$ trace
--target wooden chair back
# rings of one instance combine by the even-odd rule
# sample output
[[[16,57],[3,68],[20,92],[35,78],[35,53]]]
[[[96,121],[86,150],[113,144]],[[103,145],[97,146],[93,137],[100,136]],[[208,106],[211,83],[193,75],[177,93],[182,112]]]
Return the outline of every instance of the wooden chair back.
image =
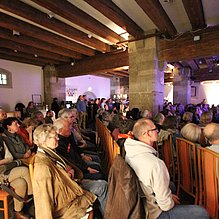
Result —
[[[199,184],[200,188],[199,197],[199,204],[206,208],[209,214],[212,219],[217,219],[219,215],[218,213],[219,209],[219,154],[212,151],[206,148],[200,148],[202,147],[198,148],[198,160]]]
[[[8,200],[9,195],[6,191],[2,190],[0,190],[0,201],[4,202],[3,203],[3,207],[0,208],[0,211],[3,211],[4,215],[4,219],[8,219],[9,217],[9,211],[8,213],[9,209]]]
[[[175,163],[174,156],[174,149],[175,151],[173,144],[172,138],[172,134],[170,133],[168,136],[167,140],[164,140],[162,145],[161,145],[159,150],[160,152],[160,157],[165,163],[169,172],[171,179],[174,183],[176,180],[175,181],[176,173],[176,168],[177,168]]]
[[[196,144],[182,138],[176,138],[176,154],[177,158],[178,174],[178,183],[177,194],[178,196],[181,188],[183,190],[190,195],[195,198],[195,204],[198,204],[198,194],[199,190],[198,189],[199,185],[198,181],[198,177],[197,156],[197,151]]]

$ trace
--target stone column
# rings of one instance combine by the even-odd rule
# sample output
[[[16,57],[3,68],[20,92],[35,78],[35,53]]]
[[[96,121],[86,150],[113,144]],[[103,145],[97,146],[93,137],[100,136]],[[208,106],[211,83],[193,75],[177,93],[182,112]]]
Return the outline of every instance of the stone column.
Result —
[[[130,109],[136,107],[142,110],[148,109],[154,114],[163,109],[164,89],[164,63],[160,63],[158,60],[157,47],[157,37],[152,37],[146,39],[133,42],[130,42],[128,46],[129,50],[129,89],[130,105]]]
[[[62,101],[65,100],[66,96],[65,79],[63,78],[59,78],[57,77],[57,73],[54,65],[46,65],[43,70],[44,88],[44,99],[45,105],[48,105],[50,109],[53,98],[56,97],[58,98],[58,101]]]
[[[118,77],[112,77],[110,81],[110,92],[112,99],[115,94],[117,95],[120,94],[120,78]]]
[[[183,68],[174,71],[173,91],[173,102],[176,103],[182,103],[184,106],[190,103],[191,94],[190,77],[190,71],[192,71],[188,68]]]

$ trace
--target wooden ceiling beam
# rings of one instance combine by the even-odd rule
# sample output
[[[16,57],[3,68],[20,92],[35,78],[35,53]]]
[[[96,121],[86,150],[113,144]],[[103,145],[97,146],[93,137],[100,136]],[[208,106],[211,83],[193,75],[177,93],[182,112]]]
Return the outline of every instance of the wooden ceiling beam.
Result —
[[[34,2],[44,7],[58,15],[80,26],[94,34],[103,38],[115,44],[116,43],[120,41],[123,41],[124,39],[101,23],[99,22],[91,16],[86,13],[82,10],[78,8],[66,0],[61,0],[63,1],[57,0],[31,0]]]
[[[214,80],[219,80],[219,68],[217,67],[210,69],[213,71],[211,72],[210,73],[208,68],[203,69],[199,69],[195,71],[194,72],[192,76],[193,76],[194,81],[198,81],[201,82],[199,81]]]
[[[135,0],[137,3],[143,10],[152,21],[164,35],[168,38],[172,37],[170,36],[175,36],[177,33],[177,31],[172,22],[166,13],[162,6],[158,0]]]
[[[206,27],[204,15],[203,9],[202,2],[201,0],[182,0],[183,4],[190,21],[192,26],[192,30],[196,30],[205,28]]]
[[[74,66],[66,65],[58,66],[57,68],[58,76],[61,77],[68,77],[81,75],[94,74],[101,72],[113,71],[116,70],[121,67],[127,66],[129,65],[128,56],[128,51],[117,51],[119,52],[96,55],[95,57],[89,57],[80,61],[76,62]]]
[[[68,37],[81,43],[85,44],[102,52],[105,52],[110,51],[110,47],[106,44],[99,40],[94,38],[94,37],[90,38],[89,39],[87,34],[73,27],[62,22],[55,18],[53,18],[49,19],[48,15],[22,2],[15,0],[1,0],[0,3],[0,8],[25,18],[34,22],[38,24],[46,27],[56,32]]]
[[[86,2],[111,20],[119,26],[125,30],[134,37],[136,38],[134,39],[141,39],[144,35],[144,31],[132,20],[112,1],[106,0],[85,0]]]
[[[45,62],[41,62],[32,60],[24,59],[20,57],[14,57],[10,55],[6,55],[6,54],[0,52],[0,59],[8,60],[17,62],[21,63],[34,65],[39,66],[44,66],[45,64]]]
[[[57,45],[59,45],[69,50],[70,50],[81,53],[85,55],[91,56],[95,54],[94,50],[87,47],[81,45],[68,39],[66,39],[58,35],[43,29],[27,23],[25,22],[5,14],[0,12],[0,26],[9,29],[19,31],[22,35],[22,33],[29,36]]]
[[[0,47],[6,48],[19,51],[30,54],[31,55],[37,54],[39,56],[37,57],[51,58],[51,56],[54,60],[66,62],[70,62],[72,60],[68,58],[51,52],[46,51],[29,46],[18,43],[14,43],[13,41],[8,40],[0,39]]]
[[[39,63],[52,64],[63,64],[60,61],[54,60],[51,58],[51,59],[43,57],[44,58],[38,57],[34,57],[36,56],[25,53],[19,51],[15,52],[13,50],[5,48],[0,48],[0,50],[1,54],[5,54],[9,56],[19,57],[24,59],[36,61],[36,62],[39,61]]]
[[[170,62],[186,60],[200,58],[204,57],[215,56],[219,54],[219,26],[212,28],[206,28],[205,31],[201,31],[196,33],[200,38],[200,40],[198,41],[194,41],[194,34],[189,33],[185,34],[180,37],[173,40],[172,41],[168,40],[161,39],[159,45],[159,50],[158,54],[161,61],[170,61]]]
[[[30,46],[44,50],[51,52],[56,53],[63,56],[68,56],[75,59],[82,59],[82,55],[76,52],[66,49],[63,48],[46,42],[30,37],[28,37],[22,34],[19,36],[15,36],[13,35],[11,30],[9,30],[0,27],[0,38],[10,40],[17,43],[21,43],[21,44]]]

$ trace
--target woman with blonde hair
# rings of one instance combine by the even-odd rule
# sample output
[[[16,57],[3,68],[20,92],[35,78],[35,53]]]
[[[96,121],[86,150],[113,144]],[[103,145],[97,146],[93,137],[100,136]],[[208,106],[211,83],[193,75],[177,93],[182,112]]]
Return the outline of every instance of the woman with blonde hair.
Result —
[[[35,209],[36,219],[53,219],[58,218],[67,219],[72,218],[77,219],[81,218],[85,216],[87,211],[96,199],[95,195],[89,192],[82,189],[72,178],[74,178],[74,169],[69,169],[64,160],[60,156],[56,154],[55,149],[58,145],[58,141],[59,139],[54,126],[50,124],[44,124],[39,126],[38,126],[34,132],[34,141],[39,148],[38,152],[35,157],[34,162],[33,188],[33,192],[35,205]]]

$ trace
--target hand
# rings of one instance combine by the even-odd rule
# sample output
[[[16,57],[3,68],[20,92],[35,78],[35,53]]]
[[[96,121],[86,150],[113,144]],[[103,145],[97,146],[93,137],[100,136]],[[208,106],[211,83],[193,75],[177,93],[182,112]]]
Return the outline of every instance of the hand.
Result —
[[[90,156],[84,155],[83,154],[82,159],[85,161],[92,161],[92,158]]]
[[[68,170],[68,174],[72,180],[73,178],[74,180],[74,171],[75,170],[72,169]]]
[[[172,198],[175,204],[178,205],[180,204],[180,200],[179,197],[173,194],[172,193]]]
[[[27,158],[31,156],[31,150],[29,150],[24,154],[24,158]]]
[[[90,167],[89,167],[86,169],[90,172],[88,173],[95,174],[93,173],[98,173],[99,171]]]

